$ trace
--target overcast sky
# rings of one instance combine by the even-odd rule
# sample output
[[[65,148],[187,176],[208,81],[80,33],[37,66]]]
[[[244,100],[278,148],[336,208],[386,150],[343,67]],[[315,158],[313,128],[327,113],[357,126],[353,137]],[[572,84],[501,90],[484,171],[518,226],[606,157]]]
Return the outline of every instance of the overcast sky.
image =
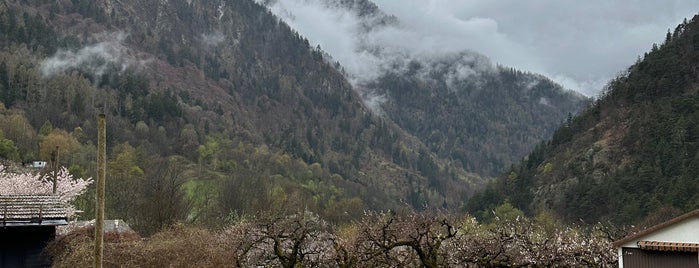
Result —
[[[358,34],[359,19],[350,12],[333,10],[317,5],[324,0],[280,0],[270,9],[315,44],[320,44],[322,48],[344,65],[350,73],[362,76],[377,71],[381,61],[357,50],[358,44],[369,42],[373,45],[392,50],[409,50],[412,55],[425,55],[472,50],[486,55],[495,63],[543,74],[569,88],[590,96],[596,95],[606,82],[634,62],[655,43],[662,42],[668,29],[672,30],[685,18],[691,19],[699,10],[699,0],[526,0],[373,0],[383,11],[396,16],[400,22],[399,26],[362,35]]]

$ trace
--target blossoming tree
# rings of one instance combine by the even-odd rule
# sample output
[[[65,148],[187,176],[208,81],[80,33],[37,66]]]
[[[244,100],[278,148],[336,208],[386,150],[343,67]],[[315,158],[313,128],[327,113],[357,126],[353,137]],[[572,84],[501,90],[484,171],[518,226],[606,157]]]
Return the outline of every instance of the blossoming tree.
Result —
[[[53,193],[53,182],[52,173],[43,174],[27,172],[28,173],[17,173],[8,171],[5,166],[0,165],[0,195],[40,195]],[[65,167],[61,167],[56,174],[56,181],[57,185],[56,192],[62,202],[66,203],[69,209],[69,214],[73,214],[75,210],[70,203],[78,196],[85,192],[88,186],[93,182],[92,178],[82,179],[84,178],[74,178]]]

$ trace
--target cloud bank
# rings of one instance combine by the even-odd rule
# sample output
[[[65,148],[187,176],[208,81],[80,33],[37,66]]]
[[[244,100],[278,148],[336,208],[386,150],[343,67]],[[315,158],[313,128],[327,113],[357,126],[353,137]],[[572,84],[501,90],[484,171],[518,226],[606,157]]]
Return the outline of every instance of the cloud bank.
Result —
[[[268,4],[270,9],[314,44],[318,44],[343,65],[356,81],[374,78],[393,59],[427,58],[466,51],[476,51],[487,56],[496,63],[543,74],[569,88],[590,96],[596,95],[606,82],[631,64],[655,43],[663,42],[665,31],[672,29],[685,18],[692,18],[699,6],[696,0],[627,0],[611,1],[535,0],[527,1],[505,0],[483,1],[443,0],[374,0],[380,9],[397,18],[398,23],[373,28],[369,31],[362,27],[368,18],[362,17],[354,9],[332,7],[322,0],[282,0]]]
[[[218,31],[214,31],[216,32],[208,33],[203,33],[200,38],[201,42],[206,46],[216,46],[224,41],[225,41],[225,37],[222,32]]]
[[[50,57],[43,60],[40,65],[40,72],[43,77],[47,78],[73,70],[80,70],[89,74],[98,79],[109,70],[116,67],[118,71],[124,71],[129,68],[145,66],[147,60],[138,59],[123,43],[128,34],[121,32],[114,33],[104,33],[93,37],[99,42],[86,46],[77,50],[60,50]]]
[[[356,84],[373,80],[386,71],[405,71],[411,61],[430,62],[434,59],[443,58],[447,55],[457,53],[471,59],[476,63],[486,63],[485,67],[475,66],[480,69],[492,67],[489,60],[481,57],[472,52],[466,52],[469,48],[453,46],[444,46],[444,40],[438,37],[425,35],[408,24],[404,24],[400,21],[390,21],[389,16],[383,13],[364,15],[360,15],[361,11],[350,5],[344,7],[331,1],[313,0],[286,0],[270,4],[271,11],[283,19],[292,27],[308,38],[313,44],[318,44],[336,60],[340,62],[350,75],[350,79]],[[473,30],[489,23],[482,20],[474,20]],[[472,73],[470,63],[466,62],[460,73]],[[382,18],[389,21],[383,24],[378,23]]]

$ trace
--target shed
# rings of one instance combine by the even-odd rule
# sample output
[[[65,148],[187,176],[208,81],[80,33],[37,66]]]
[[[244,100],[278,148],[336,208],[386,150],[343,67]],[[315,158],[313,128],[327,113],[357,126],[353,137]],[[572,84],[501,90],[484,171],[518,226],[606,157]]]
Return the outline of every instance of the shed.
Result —
[[[55,238],[56,226],[67,224],[67,206],[55,195],[0,195],[0,267],[45,267],[50,266],[50,260],[41,254],[46,244]]]
[[[641,231],[614,242],[613,245],[617,250],[619,258],[619,268],[626,268],[676,267],[699,267],[699,209],[698,209]]]
[[[118,219],[113,220],[104,220],[104,225],[105,241],[114,242],[140,240],[140,235],[133,230],[125,221]],[[88,221],[76,221],[70,222],[65,226],[61,226],[57,227],[57,236],[59,237],[64,236],[81,229],[94,229],[95,220]]]
[[[28,167],[33,168],[42,168],[46,167],[47,163],[46,161],[31,161],[33,162],[29,163]]]

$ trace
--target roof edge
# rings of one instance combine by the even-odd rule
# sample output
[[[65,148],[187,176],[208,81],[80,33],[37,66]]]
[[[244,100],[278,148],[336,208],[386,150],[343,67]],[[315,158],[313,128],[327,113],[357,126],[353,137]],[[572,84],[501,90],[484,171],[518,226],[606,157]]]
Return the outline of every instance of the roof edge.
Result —
[[[695,217],[699,216],[699,209],[695,209],[697,210],[692,211],[671,219],[662,223],[655,225],[633,234],[627,236],[623,238],[612,243],[612,245],[616,248],[641,237],[657,231],[685,220]]]

